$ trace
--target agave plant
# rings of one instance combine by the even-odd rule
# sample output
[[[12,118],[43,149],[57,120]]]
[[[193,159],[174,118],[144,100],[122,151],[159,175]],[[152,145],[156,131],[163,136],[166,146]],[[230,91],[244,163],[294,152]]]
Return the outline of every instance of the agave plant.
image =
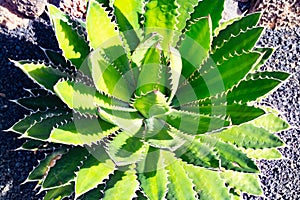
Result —
[[[288,78],[289,74],[276,71],[259,71],[260,66],[264,64],[274,49],[255,47],[256,43],[263,31],[263,27],[256,27],[261,14],[257,13],[220,23],[224,0],[183,1],[155,0],[142,1],[138,0],[89,0],[86,21],[75,21],[52,5],[48,6],[49,15],[62,53],[49,50],[44,50],[50,61],[46,62],[12,61],[35,82],[43,88],[28,90],[29,96],[14,101],[30,110],[30,114],[15,124],[10,130],[21,134],[21,138],[27,138],[21,149],[46,152],[45,159],[40,161],[27,178],[26,182],[37,181],[37,187],[42,191],[46,191],[44,199],[60,199],[70,196],[76,199],[203,199],[238,199],[245,193],[256,195],[263,195],[259,181],[259,170],[254,160],[281,158],[281,153],[275,148],[285,145],[274,133],[289,128],[289,124],[278,116],[278,112],[269,107],[263,106],[258,102]]]

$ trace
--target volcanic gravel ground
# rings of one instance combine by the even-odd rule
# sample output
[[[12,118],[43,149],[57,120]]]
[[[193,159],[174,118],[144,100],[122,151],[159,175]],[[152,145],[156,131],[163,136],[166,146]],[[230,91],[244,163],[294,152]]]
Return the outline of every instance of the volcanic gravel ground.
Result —
[[[55,37],[51,27],[47,25],[45,20],[47,16],[43,16],[45,19],[41,18],[37,21],[32,21],[29,27],[25,29],[20,28],[14,31],[9,31],[4,28],[0,28],[0,113],[0,130],[4,130],[7,129],[20,119],[24,117],[24,114],[28,114],[28,111],[15,104],[10,102],[9,99],[16,99],[28,94],[22,88],[33,88],[37,87],[22,71],[14,66],[9,60],[38,59],[45,59],[43,51],[38,47],[57,49],[57,46]],[[33,191],[35,184],[30,184],[19,185],[27,178],[28,174],[37,163],[37,159],[43,159],[44,155],[23,151],[13,151],[17,148],[20,147],[25,140],[17,140],[18,135],[1,131],[0,134],[0,191],[0,200],[29,200],[42,199],[38,196],[35,195],[37,191]]]
[[[300,28],[293,28],[295,29],[267,30],[259,42],[259,46],[278,47],[271,59],[267,63],[263,68],[265,70],[281,70],[290,72],[292,75],[290,79],[271,95],[264,99],[262,103],[269,104],[275,108],[279,109],[284,117],[289,121],[294,128],[277,134],[289,145],[280,150],[286,159],[280,160],[267,161],[263,160],[258,162],[259,166],[262,171],[261,179],[266,198],[260,198],[244,194],[244,199],[282,199],[295,200],[300,199],[300,156],[299,147],[300,141],[299,137],[300,133],[299,129],[300,123],[300,110],[299,106],[300,100],[300,55]],[[48,18],[44,15],[40,19],[31,22],[30,26],[25,29],[20,28],[14,31],[8,31],[4,28],[0,28],[0,130],[7,129],[26,114],[29,112],[9,101],[9,99],[18,99],[27,93],[22,89],[38,87],[30,80],[17,68],[10,63],[9,59],[17,60],[26,59],[45,59],[40,47],[59,50],[52,29],[48,24],[49,22]],[[25,140],[17,140],[18,135],[1,131],[0,136],[0,145],[1,149],[0,154],[0,200],[31,200],[42,199],[33,191],[35,184],[30,184],[20,185],[26,178],[38,159],[42,159],[44,155],[21,151],[13,151],[20,146]]]
[[[268,161],[264,160],[259,161],[258,163],[262,173],[261,179],[262,185],[266,198],[261,198],[245,195],[244,194],[245,199],[297,200],[300,199],[300,116],[300,27],[297,27],[290,30],[286,29],[274,30],[267,30],[257,45],[264,47],[277,47],[277,48],[272,57],[262,68],[262,70],[279,70],[288,72],[292,74],[288,81],[287,81],[274,92],[261,102],[279,110],[284,118],[291,124],[292,128],[286,131],[283,131],[277,134],[287,145],[286,147],[279,149],[285,158],[286,159]]]

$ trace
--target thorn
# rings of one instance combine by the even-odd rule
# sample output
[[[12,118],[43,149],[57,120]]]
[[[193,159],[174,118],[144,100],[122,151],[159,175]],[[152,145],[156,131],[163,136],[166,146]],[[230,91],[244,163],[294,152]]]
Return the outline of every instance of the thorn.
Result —
[[[21,183],[19,184],[22,185],[23,185],[29,182],[31,182],[28,178]]]
[[[12,128],[11,126],[11,128],[3,130],[1,131],[6,132],[15,132]]]

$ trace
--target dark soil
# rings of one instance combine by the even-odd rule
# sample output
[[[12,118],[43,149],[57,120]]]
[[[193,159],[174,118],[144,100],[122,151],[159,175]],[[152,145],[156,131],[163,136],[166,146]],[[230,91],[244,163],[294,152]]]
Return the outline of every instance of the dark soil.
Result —
[[[9,60],[41,59],[45,59],[44,54],[40,47],[52,49],[58,49],[54,34],[51,27],[46,22],[47,17],[45,15],[38,20],[32,21],[29,27],[25,29],[18,29],[13,31],[9,31],[4,28],[0,28],[0,100],[0,130],[5,130],[7,129],[20,119],[24,117],[24,114],[29,114],[26,110],[8,100],[17,99],[27,94],[22,88],[33,88],[38,87],[19,69],[14,66]],[[37,191],[33,191],[35,185],[31,183],[20,185],[27,178],[28,174],[37,163],[37,159],[42,159],[43,155],[32,153],[34,152],[18,151],[13,150],[20,147],[25,140],[21,140],[17,139],[18,135],[1,131],[0,134],[0,145],[1,149],[0,154],[1,159],[0,162],[0,200],[28,200],[41,199],[40,196],[36,196]]]

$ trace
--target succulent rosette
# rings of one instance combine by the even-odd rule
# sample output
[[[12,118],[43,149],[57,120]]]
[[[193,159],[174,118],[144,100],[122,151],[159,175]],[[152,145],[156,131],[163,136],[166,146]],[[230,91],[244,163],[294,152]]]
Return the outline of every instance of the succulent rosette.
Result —
[[[29,96],[14,101],[32,112],[9,129],[28,139],[21,148],[46,153],[45,159],[41,160],[28,177],[27,181],[37,181],[37,187],[46,192],[44,199],[60,199],[69,196],[79,199],[194,199],[212,200],[229,199],[239,199],[243,192],[255,195],[263,195],[259,182],[259,170],[254,160],[259,159],[276,159],[282,156],[276,148],[285,145],[274,133],[288,128],[289,124],[280,118],[277,111],[265,106],[260,106],[259,101],[289,77],[287,73],[276,71],[259,71],[260,68],[272,54],[273,48],[262,48],[255,45],[263,31],[263,27],[256,27],[261,15],[257,13],[221,23],[224,0],[185,1],[181,0],[174,1],[164,0],[159,1],[119,0],[112,1],[98,0],[89,0],[87,8],[86,21],[73,20],[54,6],[48,5],[49,14],[61,52],[44,50],[49,60],[45,62],[15,61],[13,62],[42,88],[28,90]]]

